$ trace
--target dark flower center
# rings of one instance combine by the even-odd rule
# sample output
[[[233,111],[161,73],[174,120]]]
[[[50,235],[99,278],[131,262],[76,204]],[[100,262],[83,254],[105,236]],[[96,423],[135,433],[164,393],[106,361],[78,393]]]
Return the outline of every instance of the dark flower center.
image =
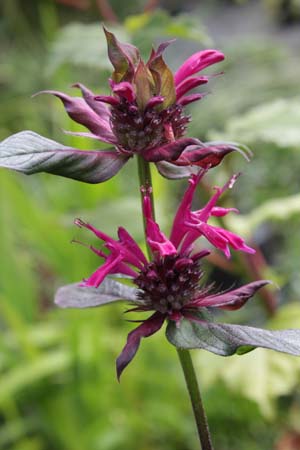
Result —
[[[146,109],[145,111],[140,111],[135,103],[130,103],[123,98],[118,105],[111,107],[111,126],[114,133],[118,140],[120,146],[126,150],[134,152],[138,152],[145,149],[159,146],[169,142],[165,135],[165,125],[168,124],[172,126],[175,139],[182,137],[190,120],[189,116],[184,115],[182,106],[175,104],[168,108],[158,112],[155,107]]]
[[[144,302],[145,306],[163,313],[171,313],[179,310],[186,304],[193,300],[197,291],[199,291],[199,283],[202,273],[198,263],[189,258],[178,255],[172,255],[164,258],[158,261],[150,262],[139,274],[134,281],[140,290],[138,297]]]

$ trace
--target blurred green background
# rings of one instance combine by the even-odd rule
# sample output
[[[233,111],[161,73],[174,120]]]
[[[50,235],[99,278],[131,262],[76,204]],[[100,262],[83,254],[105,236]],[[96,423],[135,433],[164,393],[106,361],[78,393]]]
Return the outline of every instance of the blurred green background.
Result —
[[[124,2],[120,0],[106,1],[72,0],[1,0],[0,40],[0,139],[24,129],[30,129],[60,142],[84,149],[96,148],[94,142],[63,134],[62,130],[80,131],[80,127],[69,119],[57,100],[47,97],[30,98],[36,91],[52,88],[72,93],[71,84],[80,81],[99,93],[107,93],[110,69],[100,23],[104,22],[122,40],[135,43],[146,56],[152,45],[175,36],[178,40],[166,53],[167,62],[174,69],[195,50],[210,47],[220,48],[227,55],[221,69],[226,73],[209,84],[211,94],[190,110],[194,118],[188,134],[206,140],[226,139],[247,144],[255,154],[250,165],[238,155],[229,156],[222,166],[210,172],[210,184],[222,183],[235,170],[244,174],[224,201],[241,209],[241,216],[228,218],[227,225],[258,247],[258,256],[253,261],[236,254],[229,265],[220,255],[213,257],[207,268],[210,278],[230,286],[234,280],[249,281],[259,276],[273,279],[276,287],[256,299],[243,310],[219,319],[274,328],[300,327],[299,289],[300,214],[300,0],[230,1],[148,1]],[[89,185],[46,175],[27,177],[0,169],[0,448],[4,450],[192,450],[198,447],[191,411],[175,351],[166,341],[162,332],[143,342],[137,357],[124,374],[120,386],[115,378],[115,360],[132,326],[124,320],[124,307],[118,306],[83,311],[59,310],[53,307],[53,295],[58,286],[80,280],[91,273],[100,261],[84,247],[69,242],[75,238],[90,244],[92,237],[74,228],[73,219],[79,217],[110,233],[120,225],[125,226],[142,245],[142,225],[137,214],[139,203],[135,165],[133,160],[116,178],[102,185]],[[216,450],[300,450],[300,359],[261,350],[257,350],[242,357],[221,358],[204,352],[192,352],[204,390],[204,396]],[[153,172],[160,224],[166,230],[186,182],[168,182]],[[204,202],[207,195],[203,190],[198,203]]]

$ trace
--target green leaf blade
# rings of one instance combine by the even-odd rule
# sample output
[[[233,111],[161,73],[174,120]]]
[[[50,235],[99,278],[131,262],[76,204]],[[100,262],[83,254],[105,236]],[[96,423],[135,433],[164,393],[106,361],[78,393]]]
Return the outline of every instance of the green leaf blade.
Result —
[[[137,290],[136,289],[118,282],[107,277],[98,288],[80,286],[80,283],[75,283],[61,287],[58,290],[55,297],[55,304],[62,308],[88,308],[102,306],[111,303],[122,301],[137,301],[136,294]]]
[[[169,341],[177,347],[188,349],[200,348],[222,356],[229,356],[236,353],[241,354],[245,353],[245,350],[249,351],[253,348],[259,347],[266,348],[293,355],[300,356],[300,330],[294,329],[275,331],[266,330],[247,326],[224,324],[208,322],[204,321],[200,323],[183,319],[177,328],[175,323],[170,321],[167,328],[166,334]]]
[[[9,137],[0,143],[0,167],[7,168],[21,172],[27,175],[43,172],[65,177],[92,184],[106,181],[116,174],[123,166],[129,158],[118,155],[116,151],[85,151],[65,146],[31,131],[23,131]]]

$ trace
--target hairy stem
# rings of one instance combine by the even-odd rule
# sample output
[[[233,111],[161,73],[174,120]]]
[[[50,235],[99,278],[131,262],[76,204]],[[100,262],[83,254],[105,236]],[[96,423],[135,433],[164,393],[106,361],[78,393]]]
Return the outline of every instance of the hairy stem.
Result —
[[[191,356],[189,351],[177,348],[177,351],[183,371],[192,406],[199,437],[200,442],[203,450],[213,450],[207,419],[202,400],[198,383],[193,364]]]
[[[198,384],[191,357],[189,351],[177,348],[177,352],[180,360],[190,398],[194,414],[196,424],[201,445],[202,450],[213,450],[206,416],[200,393]],[[149,189],[153,214],[153,218],[155,218],[154,211],[154,203],[150,166],[144,159],[138,156],[138,171],[142,203],[143,201],[143,196],[142,189],[145,188]],[[147,244],[149,258],[151,259],[152,255],[151,250]],[[146,238],[146,223],[144,217],[144,224],[145,240]]]

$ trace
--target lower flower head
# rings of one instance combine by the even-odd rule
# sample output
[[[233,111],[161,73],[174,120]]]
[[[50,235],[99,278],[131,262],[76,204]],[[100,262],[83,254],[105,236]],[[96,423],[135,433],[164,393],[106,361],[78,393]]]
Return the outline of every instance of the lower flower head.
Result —
[[[213,307],[232,310],[240,308],[261,287],[268,283],[267,281],[258,281],[227,292],[216,291],[212,286],[205,287],[200,284],[203,273],[200,264],[202,259],[211,252],[206,249],[197,252],[194,241],[204,236],[209,242],[229,256],[229,247],[253,254],[254,250],[246,245],[243,239],[231,232],[208,224],[210,216],[223,216],[235,210],[216,206],[217,200],[226,189],[232,187],[237,177],[233,177],[221,188],[216,188],[216,192],[205,206],[200,210],[192,211],[191,207],[196,188],[206,171],[202,171],[190,178],[188,187],[175,216],[170,238],[166,237],[154,219],[151,206],[150,189],[146,187],[142,189],[143,197],[143,212],[146,225],[147,242],[152,255],[150,262],[131,236],[122,226],[118,230],[118,239],[113,238],[92,226],[78,219],[75,222],[77,226],[88,228],[102,241],[106,251],[94,247],[90,249],[104,259],[104,263],[88,278],[81,283],[81,287],[98,288],[104,286],[104,293],[108,275],[119,275],[131,278],[135,288],[128,298],[134,306],[130,311],[137,311],[141,312],[152,311],[152,316],[142,322],[140,326],[129,334],[127,342],[117,362],[118,378],[137,351],[141,338],[148,336],[159,330],[165,320],[175,322],[178,326],[183,319],[198,321],[198,311]]]

